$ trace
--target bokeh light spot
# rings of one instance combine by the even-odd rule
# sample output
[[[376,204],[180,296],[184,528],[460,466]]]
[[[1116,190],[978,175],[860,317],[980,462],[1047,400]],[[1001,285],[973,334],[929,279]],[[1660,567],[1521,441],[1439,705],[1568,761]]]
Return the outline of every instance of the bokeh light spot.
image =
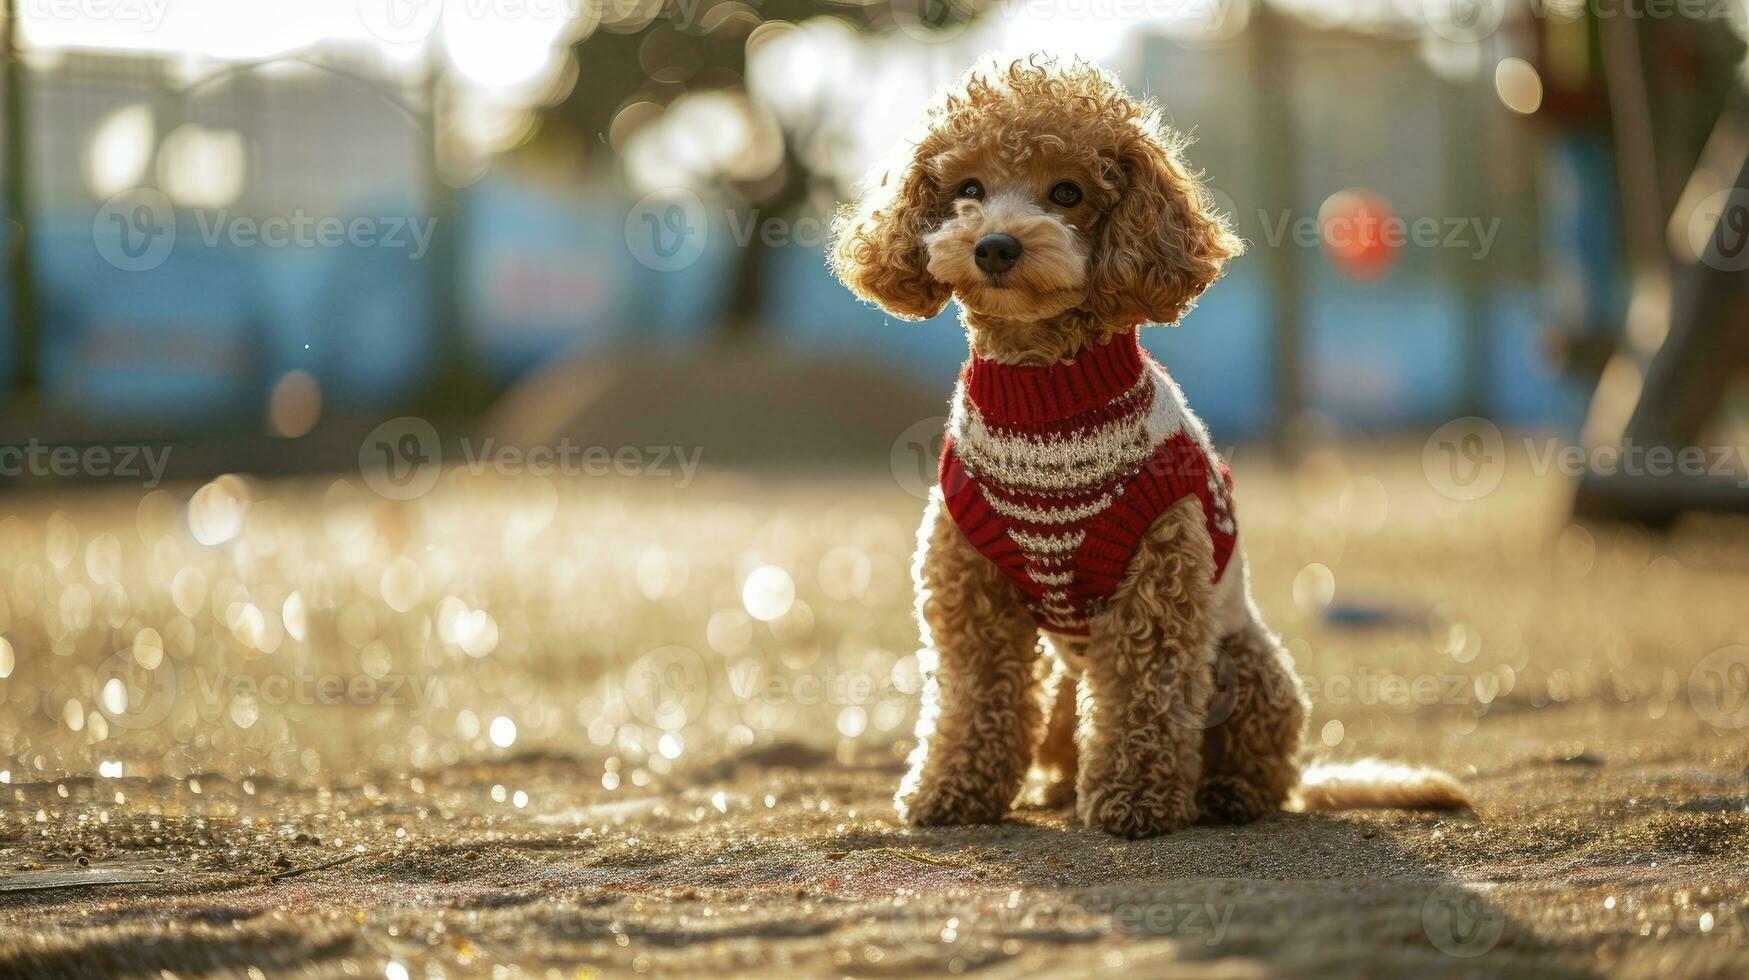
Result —
[[[742,598],[744,607],[756,619],[768,622],[779,618],[789,611],[795,599],[795,590],[793,580],[785,570],[773,565],[766,565],[756,568],[748,577],[743,588]]]

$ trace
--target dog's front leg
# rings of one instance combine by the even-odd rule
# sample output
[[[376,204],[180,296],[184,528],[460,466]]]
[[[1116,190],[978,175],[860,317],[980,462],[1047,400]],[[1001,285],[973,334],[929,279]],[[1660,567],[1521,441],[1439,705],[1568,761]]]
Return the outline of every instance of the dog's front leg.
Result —
[[[1039,655],[1037,630],[1012,584],[965,537],[946,512],[937,491],[926,510],[914,570],[919,618],[926,657],[932,655],[935,664],[925,664],[926,679],[916,732],[918,743],[894,803],[901,817],[916,825],[990,823],[1003,818],[1021,788],[1043,725],[1034,666]]]
[[[1131,839],[1167,834],[1195,822],[1198,814],[1196,796],[1201,773],[1203,730],[1213,685],[1209,599],[1213,577],[1212,548],[1199,501],[1187,497],[1157,519],[1140,544],[1125,580],[1104,610],[1093,619],[1081,694],[1077,812],[1085,824]]]

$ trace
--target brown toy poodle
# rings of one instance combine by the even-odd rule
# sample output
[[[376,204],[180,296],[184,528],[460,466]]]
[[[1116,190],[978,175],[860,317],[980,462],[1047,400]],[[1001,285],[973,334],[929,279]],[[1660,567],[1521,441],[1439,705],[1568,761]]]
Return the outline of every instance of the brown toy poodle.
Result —
[[[1178,322],[1242,247],[1181,155],[1184,143],[1111,75],[1089,64],[1036,57],[971,69],[930,108],[922,131],[838,218],[830,261],[837,276],[856,294],[903,318],[929,318],[957,298],[972,352],[956,391],[941,470],[920,530],[914,573],[928,676],[913,755],[895,803],[913,824],[983,823],[1003,819],[1034,765],[1056,781],[1045,802],[1074,806],[1085,823],[1128,838],[1164,834],[1198,821],[1253,821],[1297,797],[1300,806],[1463,806],[1460,788],[1444,773],[1367,763],[1301,772],[1301,740],[1308,707],[1291,661],[1251,600],[1226,468],[1174,382],[1136,343],[1139,325]]]

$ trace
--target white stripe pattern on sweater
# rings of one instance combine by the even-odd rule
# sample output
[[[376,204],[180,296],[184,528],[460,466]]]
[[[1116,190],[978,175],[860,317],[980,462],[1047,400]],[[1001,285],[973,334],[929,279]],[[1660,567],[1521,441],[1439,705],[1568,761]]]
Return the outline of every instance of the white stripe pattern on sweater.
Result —
[[[1147,388],[1138,410],[1091,431],[1078,431],[1065,436],[1043,438],[1004,434],[988,425],[961,385],[949,424],[958,454],[974,475],[1003,486],[1029,491],[1069,494],[1111,482],[1144,464],[1162,443],[1187,429],[1202,443],[1201,430],[1184,409],[1175,385],[1162,371],[1145,368],[1133,388],[1113,401],[1134,397],[1138,388]],[[1031,518],[1005,514],[1025,521]]]
[[[954,435],[967,467],[1006,486],[1063,493],[1107,482],[1142,462],[1152,453],[1142,411],[1115,420],[1090,432],[1078,432],[1066,437],[1038,437],[1002,434],[987,425],[978,409],[962,398],[963,412],[956,412],[954,421],[961,423]]]
[[[1023,551],[1040,555],[1070,555],[1077,549],[1085,538],[1085,531],[1080,530],[1060,535],[1035,535],[1017,528],[1011,528],[1008,532],[1010,536]]]
[[[1026,568],[1026,573],[1031,580],[1043,585],[1054,586],[1066,586],[1072,584],[1074,580],[1074,571],[1058,572],[1045,572],[1030,566]]]
[[[1074,523],[1099,515],[1113,503],[1113,496],[1108,493],[1101,493],[1099,497],[1088,503],[1054,508],[1039,508],[1011,501],[992,491],[988,485],[981,485],[981,490],[985,499],[996,512],[1013,519],[1039,525]]]

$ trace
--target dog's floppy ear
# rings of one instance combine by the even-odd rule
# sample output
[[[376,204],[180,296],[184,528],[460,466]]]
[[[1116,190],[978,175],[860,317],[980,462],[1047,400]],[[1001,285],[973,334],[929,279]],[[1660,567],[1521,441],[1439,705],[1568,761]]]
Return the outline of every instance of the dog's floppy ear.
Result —
[[[920,154],[912,153],[886,171],[877,183],[871,180],[860,201],[843,207],[836,216],[828,261],[834,274],[855,294],[904,319],[926,319],[941,313],[951,295],[951,289],[928,274],[924,237],[939,218],[942,194],[920,163]]]
[[[1243,243],[1231,232],[1199,178],[1186,168],[1177,138],[1152,119],[1140,120],[1119,148],[1111,172],[1121,197],[1102,221],[1090,268],[1088,306],[1100,319],[1110,323],[1175,323],[1193,307],[1198,296],[1223,273],[1226,261],[1243,252]]]

